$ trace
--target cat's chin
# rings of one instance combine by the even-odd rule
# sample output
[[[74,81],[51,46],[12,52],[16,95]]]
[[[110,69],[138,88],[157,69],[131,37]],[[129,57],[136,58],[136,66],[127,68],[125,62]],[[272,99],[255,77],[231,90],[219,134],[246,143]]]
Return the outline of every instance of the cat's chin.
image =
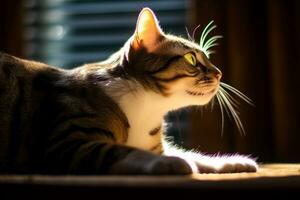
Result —
[[[186,93],[191,96],[201,96],[199,97],[204,96],[213,96],[216,91],[216,89],[211,89],[213,90],[205,91],[199,91],[185,90]]]
[[[210,102],[211,100],[215,95],[217,91],[216,89],[211,89],[213,90],[205,91],[197,91],[185,90],[185,94],[189,99],[191,101],[191,105],[204,105]]]

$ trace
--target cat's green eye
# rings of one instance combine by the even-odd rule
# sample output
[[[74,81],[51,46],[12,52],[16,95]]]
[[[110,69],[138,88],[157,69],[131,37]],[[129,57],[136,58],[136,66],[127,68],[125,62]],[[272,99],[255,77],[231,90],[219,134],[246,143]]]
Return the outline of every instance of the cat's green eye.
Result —
[[[193,66],[196,66],[197,62],[195,55],[192,53],[188,53],[184,55],[185,60],[190,64]]]

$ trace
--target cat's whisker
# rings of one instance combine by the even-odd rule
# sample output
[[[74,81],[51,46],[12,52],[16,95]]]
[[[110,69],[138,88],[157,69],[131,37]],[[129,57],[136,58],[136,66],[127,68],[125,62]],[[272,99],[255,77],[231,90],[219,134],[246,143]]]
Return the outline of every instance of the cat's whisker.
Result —
[[[204,47],[204,43],[207,36],[212,30],[216,28],[216,25],[215,25],[211,27],[211,23],[212,25],[214,21],[211,21],[204,29],[201,35],[200,40],[200,46],[203,47]]]
[[[195,39],[195,34],[198,29],[200,26],[201,25],[199,25],[195,27],[193,31],[192,38]]]
[[[204,49],[208,49],[214,46],[216,46],[219,44],[214,42],[221,38],[223,37],[221,35],[217,35],[212,37],[208,40],[207,41],[206,43],[205,41],[204,48]]]
[[[214,46],[218,46],[220,44],[216,43],[212,43],[214,44],[210,44],[209,46],[204,46],[204,49],[206,49],[206,51],[209,51],[207,50]]]
[[[236,111],[233,107],[228,99],[224,94],[221,89],[220,91],[219,89],[219,93],[218,93],[223,101],[224,105],[229,109],[230,113],[234,120],[238,128],[240,133],[243,135],[245,135],[245,131],[237,112]]]
[[[221,137],[223,137],[224,129],[224,113],[222,101],[219,99],[221,98],[217,92],[216,97],[220,107],[221,115]]]
[[[222,104],[224,109],[227,114],[227,116],[231,119],[229,120],[233,120],[232,117],[231,112],[224,101],[222,96],[219,94],[221,91],[217,91],[219,92],[217,93],[219,97],[219,99]]]
[[[222,90],[223,94],[227,97],[228,101],[235,107],[238,108],[239,106],[239,102],[233,97],[223,88],[222,88],[220,85],[219,90]]]
[[[243,100],[249,104],[253,106],[256,106],[252,103],[254,102],[248,97],[244,94],[235,88],[225,83],[221,82],[220,81],[220,85],[224,88],[228,89],[230,91],[235,94]]]
[[[194,41],[194,39],[190,34],[187,27],[185,25],[186,32],[189,40]]]
[[[210,38],[206,41],[206,39],[209,33],[214,30],[217,26],[216,25],[212,25],[214,21],[211,21],[204,29],[202,33],[200,38],[200,42],[199,44],[201,49],[205,54],[209,59],[209,57],[210,53],[211,54],[215,52],[209,50],[211,47],[219,45],[217,44],[219,43],[215,43],[217,40],[218,39],[223,37],[221,35],[217,35]]]
[[[240,105],[240,102],[235,98],[228,92],[226,91],[227,90],[222,87],[222,86],[218,87],[225,93],[223,94],[227,94],[225,95],[232,100],[237,106]]]
[[[206,50],[206,51],[208,55],[208,56],[212,54],[215,54],[215,51],[211,50]]]

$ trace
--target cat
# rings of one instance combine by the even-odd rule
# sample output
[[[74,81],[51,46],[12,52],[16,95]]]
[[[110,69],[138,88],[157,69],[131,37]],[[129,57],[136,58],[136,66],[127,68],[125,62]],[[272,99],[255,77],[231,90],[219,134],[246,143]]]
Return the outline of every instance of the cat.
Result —
[[[43,174],[141,174],[145,175],[166,174],[217,173],[254,172],[258,169],[257,163],[250,157],[241,155],[223,156],[210,156],[194,151],[184,150],[171,144],[163,133],[166,128],[163,117],[170,111],[193,105],[201,106],[210,102],[213,97],[219,97],[222,72],[208,60],[209,53],[208,48],[213,45],[199,45],[193,41],[172,35],[164,34],[154,13],[150,8],[145,8],[139,13],[135,31],[121,49],[102,62],[86,64],[71,70],[66,70],[50,66],[42,63],[21,59],[4,53],[0,54],[0,173]],[[217,100],[225,101],[221,97]]]

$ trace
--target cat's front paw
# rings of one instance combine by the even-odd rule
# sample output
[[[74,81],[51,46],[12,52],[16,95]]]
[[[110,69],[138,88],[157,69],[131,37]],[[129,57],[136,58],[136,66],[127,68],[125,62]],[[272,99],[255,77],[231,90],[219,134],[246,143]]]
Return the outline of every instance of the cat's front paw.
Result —
[[[191,174],[192,172],[192,170],[188,163],[184,160],[180,158],[176,157],[168,156],[160,156],[155,159],[151,161],[147,167],[147,170],[149,174],[177,174],[182,175]]]
[[[252,159],[244,156],[231,156],[229,157],[225,157],[211,158],[210,162],[204,164],[203,162],[196,161],[196,163],[198,167],[198,171],[201,173],[232,173],[251,172],[255,172],[258,170],[258,166],[256,162]]]
[[[251,162],[244,162],[240,163],[226,163],[221,167],[218,170],[217,168],[217,173],[233,173],[250,172],[256,172],[258,168],[257,164],[255,162],[255,164]]]

